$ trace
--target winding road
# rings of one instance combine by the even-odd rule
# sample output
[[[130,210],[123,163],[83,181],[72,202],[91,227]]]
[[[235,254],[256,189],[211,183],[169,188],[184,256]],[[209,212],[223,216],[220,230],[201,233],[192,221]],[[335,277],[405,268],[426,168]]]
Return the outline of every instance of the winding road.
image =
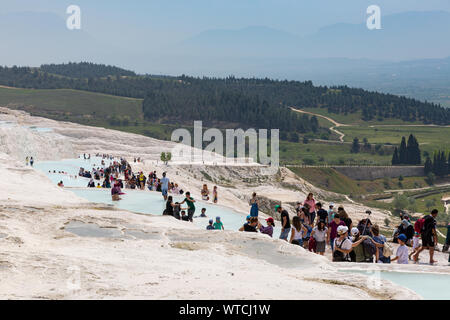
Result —
[[[301,110],[302,109],[297,109],[293,107],[291,107],[291,110],[296,112],[301,113],[312,115],[325,119],[333,124],[329,129],[334,132],[339,136],[339,141],[342,143],[344,143],[344,138],[345,134],[335,128],[340,127],[347,126],[349,125],[339,123],[333,119],[326,116],[315,113],[310,112]]]

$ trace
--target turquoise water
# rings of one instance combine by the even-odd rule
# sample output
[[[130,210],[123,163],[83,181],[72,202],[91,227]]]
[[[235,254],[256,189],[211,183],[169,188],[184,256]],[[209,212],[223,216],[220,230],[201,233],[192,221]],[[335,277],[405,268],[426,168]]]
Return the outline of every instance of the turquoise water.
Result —
[[[42,133],[51,132],[54,130],[50,128],[31,126],[23,126],[23,128],[27,128],[34,131]],[[0,127],[7,128],[17,127],[19,125],[15,122],[7,121],[0,120]]]
[[[93,188],[89,189],[68,189],[77,195],[91,202],[103,203],[113,205],[118,208],[134,212],[146,214],[162,214],[165,208],[165,202],[160,192],[124,189],[125,195],[122,195],[120,201],[112,201],[109,189],[99,189]],[[215,219],[219,215],[224,225],[225,230],[237,230],[244,224],[246,215],[225,207],[201,201],[195,202],[196,208],[195,216],[200,216],[202,207],[206,209],[207,218],[198,217],[194,219],[194,224],[203,229],[208,225],[209,219]],[[182,202],[184,198],[183,196],[173,196],[174,202]],[[274,229],[274,237],[279,237],[280,233],[280,227]],[[184,203],[183,208],[187,207]]]
[[[62,180],[66,188],[80,197],[92,202],[113,205],[118,208],[138,213],[162,215],[165,208],[165,202],[160,192],[127,189],[123,189],[124,195],[122,195],[120,201],[112,201],[109,189],[86,188],[90,179],[86,178],[78,177],[79,168],[82,167],[90,171],[94,168],[101,167],[101,157],[92,157],[89,161],[82,158],[57,161],[50,161],[35,163],[34,167],[47,175],[55,185]],[[206,212],[207,218],[194,218],[194,224],[200,228],[205,229],[208,224],[209,219],[214,219],[218,216],[220,216],[226,230],[238,230],[245,222],[245,218],[248,213],[241,213],[231,209],[222,206],[196,199],[196,211],[194,217],[200,215],[202,208],[206,208]],[[280,233],[280,227],[276,226],[273,237],[279,237]],[[174,201],[183,202],[184,196],[174,196]],[[64,174],[53,173],[53,170],[68,172]],[[106,165],[110,164],[111,160],[105,160]],[[183,205],[184,209],[188,206]]]
[[[379,274],[382,279],[388,280],[394,283],[412,290],[418,294],[423,298],[429,300],[446,300],[450,299],[450,274],[417,273],[410,272],[376,271],[375,276]],[[341,271],[352,273],[359,273],[371,276],[375,275],[373,271],[354,270],[343,270]]]
[[[51,128],[39,127],[33,126],[29,126],[31,127],[27,127],[30,129],[37,132],[44,133],[48,132],[52,132],[54,130]]]
[[[13,127],[14,125],[14,123],[13,122],[0,120],[0,127],[5,128]]]
[[[82,158],[56,161],[35,162],[34,167],[39,170],[46,174],[54,184],[56,184],[63,181],[65,187],[86,187],[90,179],[77,176],[81,166],[88,171],[92,171],[92,168],[104,167],[101,165],[102,157],[93,157],[89,160]],[[106,165],[109,165],[112,161],[108,160],[104,160]],[[63,171],[68,173],[66,174],[61,174],[57,173],[58,171]],[[55,169],[56,173],[52,173]]]

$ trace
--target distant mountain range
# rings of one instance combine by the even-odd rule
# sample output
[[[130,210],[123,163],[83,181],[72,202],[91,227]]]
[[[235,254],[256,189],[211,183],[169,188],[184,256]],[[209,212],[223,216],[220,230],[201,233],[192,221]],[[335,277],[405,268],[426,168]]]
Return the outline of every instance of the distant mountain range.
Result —
[[[180,47],[182,52],[197,54],[221,56],[246,57],[268,57],[319,58],[342,57],[356,59],[368,59],[398,61],[407,59],[434,58],[441,58],[445,56],[450,56],[450,41],[445,40],[450,31],[450,12],[408,12],[382,17],[382,30],[369,30],[365,23],[357,24],[340,23],[322,28],[317,32],[305,37],[298,37],[292,34],[282,31],[265,27],[250,27],[237,30],[208,30],[182,43]]]

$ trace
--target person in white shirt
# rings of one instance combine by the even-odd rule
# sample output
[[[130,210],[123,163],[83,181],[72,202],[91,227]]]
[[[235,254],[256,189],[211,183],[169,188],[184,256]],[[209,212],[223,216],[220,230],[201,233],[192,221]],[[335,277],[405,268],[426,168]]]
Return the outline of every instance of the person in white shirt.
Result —
[[[337,230],[338,237],[334,239],[333,256],[333,262],[339,262],[350,261],[348,254],[352,251],[354,247],[358,246],[361,242],[368,238],[367,236],[363,236],[357,241],[353,243],[348,237],[348,227],[340,225]]]
[[[420,238],[420,234],[417,232],[415,232],[415,234],[412,240],[412,246],[413,250],[409,255],[409,256],[410,261],[412,256],[413,255],[418,252],[421,247]]]
[[[303,238],[306,234],[308,230],[306,228],[301,222],[299,217],[298,216],[294,216],[292,221],[293,227],[291,230],[291,237],[289,242],[296,245],[303,246]]]
[[[405,234],[400,234],[397,239],[400,245],[397,250],[396,255],[391,261],[392,262],[396,260],[398,261],[398,264],[408,264],[408,249],[405,244],[407,240],[407,238]]]
[[[316,227],[312,229],[311,236],[312,238],[313,236],[316,242],[316,250],[318,254],[323,255],[324,255],[326,243],[329,243],[328,230],[328,229],[325,225],[324,221],[320,220]]]

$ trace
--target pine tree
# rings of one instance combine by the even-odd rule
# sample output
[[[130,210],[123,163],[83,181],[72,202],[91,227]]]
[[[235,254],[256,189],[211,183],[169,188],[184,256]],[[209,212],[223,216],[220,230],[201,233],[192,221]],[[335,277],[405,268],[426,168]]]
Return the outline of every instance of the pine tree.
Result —
[[[394,152],[392,159],[392,165],[394,166],[399,164],[399,159],[398,150],[396,146]]]
[[[427,158],[424,165],[424,171],[425,175],[427,175],[431,172],[433,171],[433,164],[430,158],[431,157],[427,157]]]
[[[441,176],[443,176],[447,175],[448,171],[447,160],[446,155],[444,151],[442,151],[441,154],[441,171],[440,169]]]
[[[417,165],[421,164],[421,155],[419,145],[417,139],[411,134],[410,134],[407,145],[406,149],[407,149],[406,163],[409,164],[413,165]]]
[[[405,137],[402,137],[402,139],[399,151],[399,164],[406,164],[407,162],[407,147]]]
[[[447,174],[450,174],[450,151],[448,155],[447,167],[448,171],[447,169]]]
[[[444,176],[448,174],[448,170],[447,159],[444,151],[439,150],[434,153],[433,166],[433,173],[437,176]]]
[[[359,153],[360,151],[359,139],[356,136],[353,141],[353,143],[351,149],[351,153]]]
[[[436,175],[437,175],[439,170],[438,169],[439,164],[438,163],[439,159],[438,161],[438,153],[436,150],[433,156],[433,161],[432,172]]]

